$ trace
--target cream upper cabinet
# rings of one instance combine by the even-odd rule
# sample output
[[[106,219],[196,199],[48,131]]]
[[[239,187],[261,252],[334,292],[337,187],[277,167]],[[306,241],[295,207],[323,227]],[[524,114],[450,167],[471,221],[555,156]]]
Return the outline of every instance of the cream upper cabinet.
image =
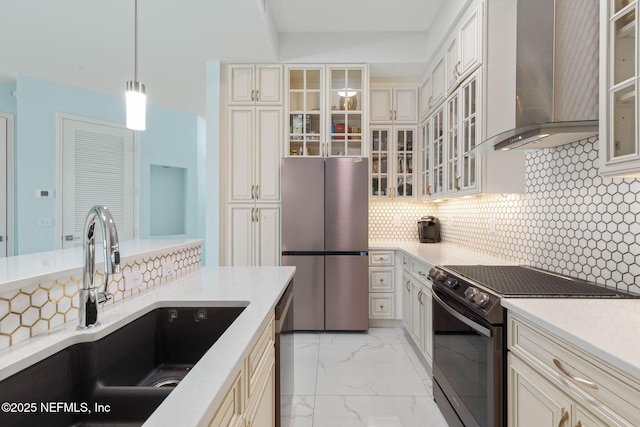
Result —
[[[340,156],[350,156],[359,157],[367,155],[366,134],[368,126],[368,92],[369,88],[368,67],[359,65],[332,66],[327,67],[327,109],[328,121],[326,125],[328,138],[325,149],[325,157]]]
[[[257,65],[243,64],[241,65],[229,65],[229,104],[242,105],[277,105],[282,104],[282,66],[278,65]]]
[[[371,125],[370,130],[371,139],[370,156],[370,198],[380,199],[401,198],[415,198],[414,186],[415,182],[414,161],[415,163],[414,148],[417,141],[417,128],[413,126]]]
[[[367,155],[366,139],[368,124],[368,67],[364,65],[354,65],[286,66],[287,82],[287,102],[286,106],[289,132],[285,154],[289,156],[302,156],[321,157],[344,156],[362,157]]]
[[[446,45],[446,86],[448,92],[456,87],[460,75],[459,44],[458,32],[454,32],[450,37]]]
[[[482,64],[483,60],[484,17],[483,10],[485,1],[474,0],[453,27],[451,31],[444,37],[440,48],[430,60],[426,75],[421,86],[420,103],[420,115],[423,119],[431,113],[433,109],[438,107],[441,101]]]
[[[600,4],[600,69],[599,118],[600,152],[599,173],[604,176],[640,176],[640,154],[638,128],[638,109],[637,105],[640,74],[637,63],[640,51],[638,44],[638,0],[602,0]]]
[[[429,104],[431,108],[435,107],[444,99],[446,92],[446,63],[444,53],[443,51],[441,55],[437,56],[432,66],[430,79],[431,81],[431,98]]]
[[[431,78],[430,74],[427,74],[422,83],[420,87],[419,94],[419,104],[420,118],[425,119],[430,111],[431,110],[432,94]]]
[[[288,148],[285,155],[292,156],[322,156],[326,141],[326,135],[324,127],[324,66],[287,66],[285,70],[286,80],[286,100],[288,131]]]
[[[370,123],[416,124],[418,116],[417,110],[418,106],[417,102],[418,92],[416,87],[381,87],[372,85],[370,92]]]
[[[230,202],[272,202],[280,200],[280,176],[279,171],[281,155],[282,137],[282,109],[277,107],[231,107],[228,111],[228,198]]]
[[[480,184],[481,175],[482,157],[472,151],[481,140],[482,131],[481,110],[482,80],[481,76],[482,70],[478,69],[463,82],[447,98],[444,104],[439,108],[420,125],[420,179],[418,197],[424,200],[434,198],[459,196],[478,193],[483,190]]]
[[[441,105],[425,121],[421,126],[420,134],[421,138],[420,145],[420,178],[421,178],[419,195],[420,199],[426,199],[442,197],[445,192],[446,172],[445,143],[446,145],[445,124],[445,106]]]
[[[446,75],[447,91],[450,92],[482,63],[483,23],[482,2],[469,8],[462,17],[457,26],[450,35],[445,44],[446,48]]]
[[[482,63],[484,26],[483,23],[483,9],[482,4],[479,4],[465,15],[462,20],[459,31],[459,42],[460,48],[459,61],[459,65],[456,71],[459,75],[459,80],[462,80],[478,66]]]

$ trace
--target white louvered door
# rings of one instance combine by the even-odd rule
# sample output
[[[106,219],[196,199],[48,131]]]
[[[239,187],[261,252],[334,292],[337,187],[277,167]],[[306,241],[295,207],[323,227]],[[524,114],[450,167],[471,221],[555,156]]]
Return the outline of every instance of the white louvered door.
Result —
[[[119,125],[93,122],[89,119],[61,117],[62,138],[61,169],[62,182],[61,187],[62,225],[62,248],[81,246],[84,223],[88,210],[95,205],[104,205],[109,209],[115,221],[120,242],[134,238],[134,167],[133,132]]]

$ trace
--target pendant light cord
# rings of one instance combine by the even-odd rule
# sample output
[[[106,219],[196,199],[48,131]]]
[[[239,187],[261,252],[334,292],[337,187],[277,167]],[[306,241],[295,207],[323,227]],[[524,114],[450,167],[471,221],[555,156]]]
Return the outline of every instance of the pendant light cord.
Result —
[[[134,81],[138,82],[138,0],[135,0],[134,26]]]

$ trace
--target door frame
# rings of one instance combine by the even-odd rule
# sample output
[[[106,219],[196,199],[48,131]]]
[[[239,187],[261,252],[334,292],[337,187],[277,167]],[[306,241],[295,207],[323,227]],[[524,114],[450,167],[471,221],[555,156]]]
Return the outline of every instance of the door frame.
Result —
[[[15,144],[14,121],[14,115],[9,113],[0,112],[0,117],[7,119],[7,143],[6,154],[7,158],[6,163],[6,174],[6,188],[6,198],[7,210],[6,214],[7,218],[6,229],[6,256],[13,256],[14,254],[15,239],[14,220],[14,189],[14,154]]]
[[[56,186],[55,195],[56,201],[55,242],[55,249],[62,249],[63,239],[62,240],[63,228],[63,223],[62,219],[63,211],[63,202],[62,198],[63,194],[63,160],[64,130],[63,121],[67,119],[71,120],[95,123],[94,124],[121,128],[125,130],[125,126],[121,123],[113,122],[77,115],[62,113],[56,113]],[[134,191],[133,214],[133,239],[139,238],[139,197],[139,136],[137,131],[133,131],[133,179]]]

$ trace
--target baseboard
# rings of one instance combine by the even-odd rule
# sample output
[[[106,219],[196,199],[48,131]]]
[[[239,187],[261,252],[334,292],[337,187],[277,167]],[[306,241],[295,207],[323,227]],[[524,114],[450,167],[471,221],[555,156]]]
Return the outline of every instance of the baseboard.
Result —
[[[369,318],[369,327],[376,328],[395,328],[402,327],[402,320],[398,319],[375,319]]]

